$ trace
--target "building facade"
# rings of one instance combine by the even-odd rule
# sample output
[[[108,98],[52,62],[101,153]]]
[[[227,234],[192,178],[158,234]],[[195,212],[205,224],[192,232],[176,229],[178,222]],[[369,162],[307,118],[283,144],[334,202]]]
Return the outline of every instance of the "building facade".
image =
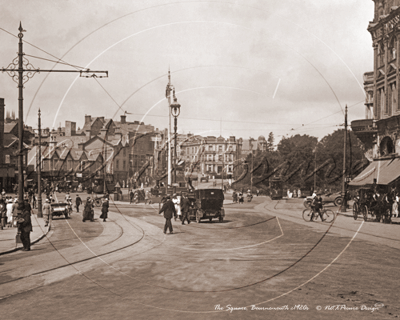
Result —
[[[375,5],[373,21],[369,23],[367,30],[371,34],[374,53],[374,70],[364,74],[365,106],[365,119],[352,121],[351,126],[353,131],[363,143],[367,151],[365,156],[372,162],[361,174],[352,181],[349,185],[378,184],[392,184],[400,175],[398,167],[400,152],[400,97],[399,86],[400,76],[399,71],[400,63],[400,0],[374,0]]]
[[[189,135],[186,140],[181,146],[181,156],[185,161],[186,171],[192,173],[196,171],[198,175],[209,176],[215,176],[219,177],[223,175],[230,176],[233,174],[235,163],[241,156],[240,142],[233,136],[226,139],[222,137],[209,136],[205,137]]]

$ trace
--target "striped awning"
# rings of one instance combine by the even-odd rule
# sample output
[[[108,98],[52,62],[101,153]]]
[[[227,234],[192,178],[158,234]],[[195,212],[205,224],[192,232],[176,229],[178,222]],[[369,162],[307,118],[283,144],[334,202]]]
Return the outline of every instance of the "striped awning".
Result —
[[[363,170],[360,174],[349,183],[350,186],[364,186],[373,185],[375,180],[377,185],[387,185],[394,181],[400,177],[400,158],[393,158],[395,159],[381,160],[377,160],[370,163],[367,168]]]

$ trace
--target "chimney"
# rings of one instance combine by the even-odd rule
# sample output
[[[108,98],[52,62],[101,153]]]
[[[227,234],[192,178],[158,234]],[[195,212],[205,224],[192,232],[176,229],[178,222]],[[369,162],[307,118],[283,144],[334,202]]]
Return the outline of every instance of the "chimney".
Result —
[[[0,98],[0,164],[3,164],[4,162],[4,154],[3,150],[4,146],[4,110],[5,112],[4,98]]]
[[[126,122],[126,115],[122,115],[120,116],[121,118],[121,122],[120,120],[121,124],[125,124]]]
[[[88,139],[90,139],[91,135],[91,130],[89,129],[87,130],[85,130],[85,134]]]
[[[86,124],[91,122],[91,115],[85,115],[85,124]]]
[[[76,122],[69,121],[65,121],[65,136],[75,136],[76,134]]]

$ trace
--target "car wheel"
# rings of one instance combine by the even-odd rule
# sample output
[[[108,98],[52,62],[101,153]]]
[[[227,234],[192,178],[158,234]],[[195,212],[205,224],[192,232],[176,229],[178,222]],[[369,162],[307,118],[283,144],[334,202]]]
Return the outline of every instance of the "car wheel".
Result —
[[[219,222],[223,222],[223,217],[219,217]]]
[[[337,206],[341,206],[343,202],[343,201],[342,197],[337,197],[334,201],[334,205]]]
[[[209,221],[212,222],[212,218],[209,218]]]

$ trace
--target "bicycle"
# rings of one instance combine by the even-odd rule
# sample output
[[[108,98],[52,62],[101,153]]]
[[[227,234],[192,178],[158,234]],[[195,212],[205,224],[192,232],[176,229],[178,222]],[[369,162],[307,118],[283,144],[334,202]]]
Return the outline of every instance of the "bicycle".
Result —
[[[323,220],[321,221],[325,222],[330,223],[336,219],[336,213],[333,211],[329,209],[321,208],[322,218]],[[309,208],[308,209],[304,209],[302,215],[303,219],[308,222],[315,221],[318,219],[319,215],[316,211],[313,215],[313,209]]]

